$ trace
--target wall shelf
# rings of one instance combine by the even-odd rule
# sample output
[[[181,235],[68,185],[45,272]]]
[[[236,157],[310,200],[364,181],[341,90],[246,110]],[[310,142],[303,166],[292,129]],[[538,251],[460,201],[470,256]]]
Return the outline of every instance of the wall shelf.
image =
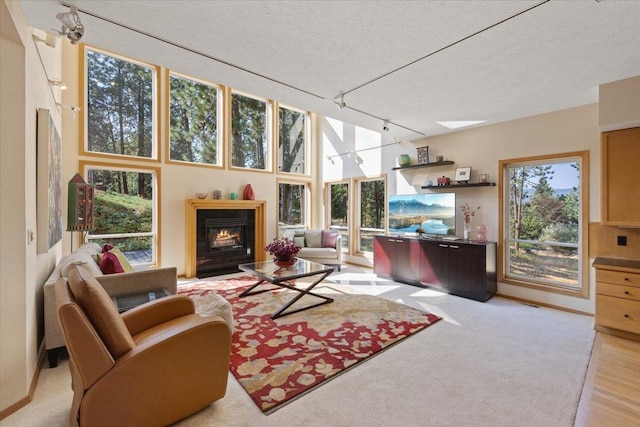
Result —
[[[392,170],[399,170],[410,169],[421,168],[439,166],[455,164],[454,163],[453,161],[442,161],[440,162],[435,162],[420,164],[416,164],[407,166],[403,166],[393,167]]]
[[[424,186],[420,187],[423,189],[429,189],[433,190],[442,189],[460,188],[477,187],[488,187],[495,186],[496,183],[489,182],[487,183],[480,183],[460,184],[440,185]]]

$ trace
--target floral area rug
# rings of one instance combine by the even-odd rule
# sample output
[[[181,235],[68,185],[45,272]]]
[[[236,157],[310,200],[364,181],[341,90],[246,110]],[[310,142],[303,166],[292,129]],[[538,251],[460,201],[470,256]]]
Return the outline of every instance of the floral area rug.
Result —
[[[381,351],[440,320],[438,316],[381,298],[367,295],[345,293],[343,287],[330,282],[322,282],[313,291],[331,296],[335,302],[271,320],[271,315],[298,293],[294,291],[270,285],[260,285],[274,290],[241,298],[237,295],[257,281],[256,277],[244,276],[237,278],[197,283],[180,286],[177,292],[191,296],[198,306],[198,299],[214,291],[227,299],[232,307],[235,329],[232,339],[230,370],[252,399],[264,413],[269,414],[285,404]],[[318,298],[306,295],[291,308],[303,307],[318,302]]]

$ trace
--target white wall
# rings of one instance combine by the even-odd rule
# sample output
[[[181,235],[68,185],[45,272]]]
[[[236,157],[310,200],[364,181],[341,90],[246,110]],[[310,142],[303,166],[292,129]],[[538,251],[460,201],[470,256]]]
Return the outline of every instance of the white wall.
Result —
[[[27,397],[36,370],[43,337],[43,297],[42,286],[59,257],[60,245],[55,246],[46,254],[37,254],[37,240],[27,243],[27,230],[36,231],[36,114],[37,108],[46,108],[50,110],[56,126],[60,130],[60,117],[57,113],[44,70],[19,3],[14,1],[1,1],[0,6],[1,23],[0,54],[0,124],[1,141],[0,146],[0,214],[0,330],[2,338],[0,344],[0,411],[17,404]],[[43,61],[51,78],[60,76],[60,53],[58,49],[37,46],[43,49]]]
[[[361,129],[332,119],[324,118],[321,124],[324,172],[324,182],[360,176],[367,176],[387,172],[388,194],[426,193],[430,190],[420,188],[431,179],[435,184],[438,176],[454,177],[455,167],[472,167],[471,182],[477,182],[479,173],[488,173],[490,181],[495,182],[498,176],[498,161],[505,159],[586,150],[590,150],[590,221],[600,221],[600,137],[598,125],[598,104],[579,107],[497,124],[459,131],[409,142],[401,142],[377,149],[357,153],[364,160],[361,164],[355,157],[339,156],[329,160],[327,156],[367,147],[376,143],[385,145],[394,142],[385,139],[385,135]],[[488,226],[490,240],[496,241],[498,237],[498,186],[456,189],[457,212],[466,201],[471,207],[482,206],[473,219],[473,225],[484,224]],[[590,313],[594,311],[593,294],[594,282],[590,277],[591,299],[585,299],[566,296],[500,283],[498,287],[498,293]],[[445,159],[454,161],[454,165],[393,171],[398,154],[408,153],[412,158],[412,164],[417,163],[417,147],[430,146],[430,161],[435,161],[435,155],[443,155]],[[462,215],[458,215],[456,229],[463,230]]]

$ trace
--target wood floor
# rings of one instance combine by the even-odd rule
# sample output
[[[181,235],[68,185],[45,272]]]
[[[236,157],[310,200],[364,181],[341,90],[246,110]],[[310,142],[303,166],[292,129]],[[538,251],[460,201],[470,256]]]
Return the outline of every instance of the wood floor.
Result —
[[[594,346],[575,422],[575,427],[626,426],[640,426],[640,342],[633,341],[598,332],[595,339]]]

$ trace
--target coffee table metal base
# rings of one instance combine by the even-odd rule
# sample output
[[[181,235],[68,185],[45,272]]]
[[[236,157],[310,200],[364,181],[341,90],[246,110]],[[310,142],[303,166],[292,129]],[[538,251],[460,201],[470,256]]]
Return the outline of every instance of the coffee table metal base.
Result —
[[[304,277],[308,277],[318,275],[318,278],[305,288],[300,288],[284,280],[270,280],[266,278],[262,278],[253,285],[241,293],[238,297],[243,297],[257,294],[273,290],[274,288],[255,290],[261,284],[266,283],[282,287],[298,292],[299,294],[286,303],[271,316],[272,320],[280,317],[309,309],[333,302],[333,298],[311,292],[315,286],[331,274],[332,270],[315,272],[311,274],[299,275],[295,278]],[[323,300],[321,302],[300,308],[287,311],[286,310],[307,294]],[[239,266],[242,270],[250,272],[257,273],[255,270],[242,268],[244,266]]]

